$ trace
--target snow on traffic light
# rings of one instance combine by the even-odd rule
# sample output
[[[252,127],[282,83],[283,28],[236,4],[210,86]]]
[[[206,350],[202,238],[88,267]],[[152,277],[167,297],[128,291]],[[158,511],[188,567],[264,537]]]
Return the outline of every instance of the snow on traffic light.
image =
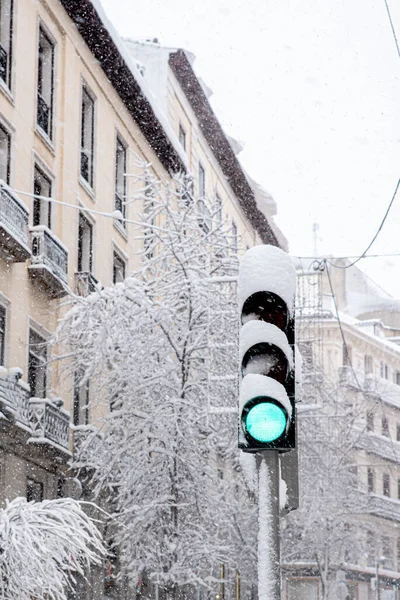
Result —
[[[285,252],[275,246],[261,245],[249,249],[241,260],[239,271],[238,292],[238,304],[241,323],[239,342],[240,374],[241,379],[239,399],[239,447],[246,452],[255,452],[265,449],[287,451],[295,447],[294,310],[294,303],[296,283],[296,274],[290,258]]]

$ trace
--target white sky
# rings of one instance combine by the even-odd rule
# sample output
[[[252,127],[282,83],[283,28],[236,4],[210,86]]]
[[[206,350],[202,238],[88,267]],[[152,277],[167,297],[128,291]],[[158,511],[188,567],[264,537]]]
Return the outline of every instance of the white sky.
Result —
[[[318,221],[320,230],[319,252],[337,255],[360,255],[376,232],[400,176],[400,63],[383,0],[200,0],[102,0],[104,8],[122,36],[137,38],[158,38],[163,45],[187,48],[196,55],[195,71],[213,90],[212,105],[227,133],[246,143],[240,157],[248,172],[273,194],[278,206],[277,221],[289,241],[291,254],[313,255],[312,223]],[[400,296],[400,256],[391,258],[363,260],[359,265],[392,294]],[[400,192],[388,220],[370,253],[400,253]],[[397,34],[400,40],[400,3],[396,0],[388,0]]]

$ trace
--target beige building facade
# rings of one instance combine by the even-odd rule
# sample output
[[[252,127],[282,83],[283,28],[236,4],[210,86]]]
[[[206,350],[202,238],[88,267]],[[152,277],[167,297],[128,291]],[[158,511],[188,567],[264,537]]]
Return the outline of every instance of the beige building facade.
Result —
[[[175,172],[193,173],[194,193],[204,220],[228,218],[227,241],[233,253],[259,242],[283,245],[287,242],[271,220],[275,202],[270,198],[271,216],[262,213],[254,192],[192,69],[186,53],[177,51],[167,58],[166,104],[155,98],[140,65],[107,20],[99,4],[86,0],[3,0],[0,10],[0,415],[0,502],[22,495],[35,501],[73,493],[66,466],[74,451],[74,432],[77,426],[90,423],[92,416],[84,407],[90,400],[90,389],[79,387],[79,381],[61,380],[61,366],[46,345],[56,328],[69,294],[87,295],[99,285],[108,286],[119,281],[139,267],[141,247],[133,221],[137,221],[142,208],[138,203],[125,201],[134,195],[134,174],[138,157],[150,163],[156,177],[168,181]],[[94,596],[101,599],[104,588],[99,584]],[[212,130],[206,131],[205,122],[212,122]]]

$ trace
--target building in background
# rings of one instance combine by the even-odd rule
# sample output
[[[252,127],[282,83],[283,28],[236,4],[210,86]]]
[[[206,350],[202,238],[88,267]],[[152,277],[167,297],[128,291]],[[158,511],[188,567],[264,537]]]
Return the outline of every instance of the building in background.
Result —
[[[396,599],[400,582],[400,301],[393,299],[350,262],[337,260],[323,264],[324,271],[299,270],[296,320],[297,341],[303,358],[303,386],[302,401],[299,405],[300,457],[301,504],[307,514],[307,507],[321,506],[321,531],[323,531],[324,507],[331,510],[331,526],[341,533],[329,549],[331,560],[329,564],[330,574],[336,580],[331,591],[333,597],[366,600],[376,599],[376,577],[378,573],[380,598]],[[322,579],[316,559],[317,538],[307,534],[307,520],[302,514],[303,537],[289,543],[293,548],[297,545],[301,552],[284,559],[284,598],[288,600],[315,600],[323,598]],[[322,485],[308,489],[308,473],[322,465],[325,470],[321,475]],[[313,448],[317,448],[319,437],[328,433],[325,443],[326,455],[313,457]],[[327,456],[332,451],[342,452],[340,459],[329,463]],[[328,464],[341,464],[341,468],[331,474]],[[340,585],[345,590],[348,595],[340,596]],[[339,433],[339,440],[332,438]],[[340,439],[341,432],[347,439]]]
[[[0,457],[0,502],[22,495],[33,501],[61,496],[72,492],[66,468],[74,449],[74,430],[96,419],[89,409],[90,385],[80,385],[78,372],[73,380],[62,378],[57,356],[51,356],[47,344],[63,312],[62,303],[70,292],[85,296],[99,285],[107,286],[122,280],[139,265],[143,242],[138,242],[131,220],[135,221],[143,208],[134,202],[125,203],[135,192],[130,174],[134,173],[137,156],[151,164],[155,175],[165,181],[178,171],[192,173],[199,212],[199,226],[206,229],[210,220],[228,216],[227,244],[232,252],[260,242],[282,245],[286,243],[273,221],[262,213],[256,201],[261,192],[253,190],[212,110],[185,52],[175,51],[168,62],[169,82],[164,94],[169,98],[175,86],[168,110],[160,97],[154,97],[150,83],[96,2],[88,0],[6,0],[1,4],[0,61],[0,404],[1,416]],[[94,597],[103,597],[103,578],[111,589],[108,565],[105,576],[98,572]]]

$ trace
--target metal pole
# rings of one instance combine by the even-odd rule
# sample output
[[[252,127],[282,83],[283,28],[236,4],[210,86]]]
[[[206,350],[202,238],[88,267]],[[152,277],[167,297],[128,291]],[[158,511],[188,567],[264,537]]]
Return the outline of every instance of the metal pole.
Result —
[[[235,600],[240,600],[240,576],[239,571],[236,571],[235,578]]]
[[[259,481],[259,523],[258,546],[258,600],[280,600],[280,554],[279,531],[279,452],[275,450],[268,450],[257,453]]]
[[[224,581],[225,577],[225,568],[224,564],[221,564],[220,567],[220,581],[221,579],[220,588],[220,592],[219,596],[220,600],[224,600],[225,598],[225,585]]]

